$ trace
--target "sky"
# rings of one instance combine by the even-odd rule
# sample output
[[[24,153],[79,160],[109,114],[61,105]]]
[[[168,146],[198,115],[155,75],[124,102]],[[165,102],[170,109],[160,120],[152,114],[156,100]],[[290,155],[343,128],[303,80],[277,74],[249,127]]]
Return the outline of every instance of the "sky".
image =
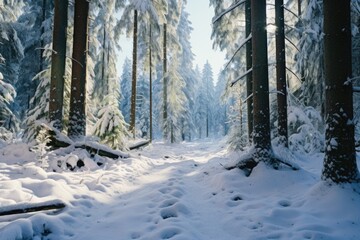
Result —
[[[214,80],[216,83],[218,74],[225,62],[225,53],[223,53],[218,50],[213,50],[212,45],[211,35],[212,29],[211,23],[214,13],[213,8],[209,6],[209,0],[189,0],[186,6],[186,11],[190,13],[189,19],[192,23],[193,30],[192,32],[190,41],[192,46],[192,50],[195,55],[194,68],[197,64],[201,71],[207,60],[212,67],[214,76]],[[125,56],[131,59],[132,43],[132,39],[127,39],[123,37],[120,44],[123,50],[119,54],[118,64],[118,68],[121,72]]]
[[[192,33],[191,39],[192,49],[195,56],[195,60],[194,65],[198,64],[201,70],[203,67],[207,60],[208,60],[213,69],[215,81],[219,72],[225,62],[225,54],[217,50],[212,49],[212,44],[211,36],[212,28],[211,24],[214,13],[213,8],[209,6],[209,0],[192,0],[187,3],[186,9],[190,14],[189,18],[192,23],[194,29]]]

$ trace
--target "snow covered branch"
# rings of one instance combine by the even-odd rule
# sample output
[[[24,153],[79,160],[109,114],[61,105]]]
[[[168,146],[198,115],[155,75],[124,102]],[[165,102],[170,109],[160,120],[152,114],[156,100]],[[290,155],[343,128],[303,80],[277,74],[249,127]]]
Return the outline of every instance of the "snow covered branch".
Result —
[[[352,82],[360,79],[360,76],[357,77],[349,78],[348,79],[344,84],[344,85],[348,85],[352,83]]]
[[[360,87],[354,86],[353,87],[353,92],[355,92],[360,93]]]
[[[213,24],[223,17],[225,15],[230,12],[237,7],[246,2],[246,0],[241,0],[243,1],[240,1],[232,5],[228,8],[226,9],[217,16],[216,15],[213,19]]]
[[[246,76],[250,73],[252,72],[252,68],[251,68],[248,70],[243,74],[236,79],[232,81],[230,85],[231,87],[240,80]]]
[[[252,34],[250,33],[248,37],[240,42],[240,45],[239,46],[231,58],[226,65],[223,71],[228,67],[236,55],[245,44],[252,38]]]

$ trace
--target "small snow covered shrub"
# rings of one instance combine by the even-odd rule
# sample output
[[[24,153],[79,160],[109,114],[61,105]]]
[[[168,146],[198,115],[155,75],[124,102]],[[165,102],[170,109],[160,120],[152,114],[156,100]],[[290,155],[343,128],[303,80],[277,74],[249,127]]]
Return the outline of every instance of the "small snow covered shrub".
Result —
[[[48,160],[47,156],[46,156],[49,149],[49,147],[48,145],[50,141],[50,137],[48,133],[45,128],[41,128],[39,124],[38,129],[39,127],[38,133],[35,138],[33,144],[34,144],[31,148],[32,151],[36,153],[37,162],[42,168],[46,168],[48,165]]]
[[[0,139],[6,142],[9,142],[12,138],[13,140],[13,133],[9,131],[5,128],[4,127],[0,127]]]
[[[118,108],[117,103],[109,101],[111,102],[98,111],[98,115],[99,119],[94,127],[94,135],[99,137],[101,142],[113,148],[123,150],[127,150],[127,145],[126,140],[128,136],[127,125],[122,114]]]
[[[228,141],[227,139],[229,149],[235,151],[243,151],[245,146],[247,145],[247,132],[245,127],[243,124],[243,120],[241,116],[239,116],[238,112],[234,107],[230,107],[231,112],[230,115],[230,130],[228,136]]]
[[[325,140],[324,131],[324,124],[321,116],[319,112],[312,107],[306,107],[303,109],[291,105],[288,109],[289,140],[289,149],[295,152],[306,153],[320,152],[324,150],[324,144]]]

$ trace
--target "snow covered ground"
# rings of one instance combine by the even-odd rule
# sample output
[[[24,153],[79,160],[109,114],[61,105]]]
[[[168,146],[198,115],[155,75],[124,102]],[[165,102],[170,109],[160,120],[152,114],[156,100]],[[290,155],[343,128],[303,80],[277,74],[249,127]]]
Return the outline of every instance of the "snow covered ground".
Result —
[[[297,164],[302,168],[297,172],[289,169],[273,170],[261,164],[253,171],[251,177],[247,177],[238,169],[227,171],[221,166],[238,157],[234,154],[228,155],[224,142],[205,141],[200,142],[169,145],[157,142],[143,150],[131,152],[131,158],[113,161],[108,159],[102,167],[93,166],[87,170],[83,168],[76,172],[65,171],[61,173],[45,171],[35,163],[36,155],[28,151],[28,146],[19,143],[0,147],[0,209],[16,203],[35,203],[57,199],[63,201],[67,206],[64,210],[33,213],[0,217],[0,240],[26,239],[107,240],[147,239],[151,240],[166,239],[208,240],[259,239],[360,239],[360,185],[331,186],[319,180],[323,158],[321,154],[310,156],[296,156]]]

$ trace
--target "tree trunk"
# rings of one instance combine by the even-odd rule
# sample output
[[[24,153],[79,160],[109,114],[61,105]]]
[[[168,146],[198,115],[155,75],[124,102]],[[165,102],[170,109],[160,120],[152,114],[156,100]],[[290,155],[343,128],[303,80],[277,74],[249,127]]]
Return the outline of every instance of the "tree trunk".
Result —
[[[44,46],[45,48],[44,39],[45,27],[43,26],[41,26],[41,33],[40,40],[41,38],[40,45],[40,63],[39,72],[42,72],[44,67],[43,64],[44,61],[43,60]],[[43,0],[42,5],[42,19],[41,23],[43,24],[45,22],[46,16],[46,0]],[[62,4],[66,3],[66,1],[62,1],[65,2]],[[66,10],[66,14],[67,15],[67,12]],[[66,16],[66,18],[68,17]]]
[[[254,159],[257,161],[268,161],[271,154],[270,128],[269,95],[268,72],[267,36],[266,27],[266,0],[251,0],[251,11],[252,49],[253,53],[252,57],[253,67],[253,108],[254,127],[253,138],[253,142],[255,150]]]
[[[74,30],[73,49],[72,64],[71,94],[70,101],[70,106],[69,123],[68,136],[73,139],[79,138],[85,136],[86,128],[86,101],[85,103],[86,95],[86,86],[87,64],[88,38],[88,24],[89,4],[88,0],[75,0]]]
[[[105,97],[109,93],[108,89],[108,85],[107,80],[105,76],[106,58],[106,27],[104,27],[103,34],[103,44],[102,63],[101,74],[101,78],[100,80],[104,83],[105,87],[104,88],[105,92],[103,93]]]
[[[131,102],[130,123],[130,130],[133,134],[133,138],[135,139],[136,131],[135,127],[136,111],[136,90],[137,70],[137,48],[138,22],[137,20],[138,14],[137,10],[134,10],[134,19],[133,40],[133,52],[132,73],[132,83],[131,98]]]
[[[150,142],[152,141],[153,137],[153,131],[152,124],[153,126],[152,119],[152,87],[152,49],[151,45],[152,39],[152,27],[150,22],[149,31],[149,100],[150,122]]]
[[[284,20],[284,4],[283,0],[275,0],[275,14],[276,36],[276,69],[277,87],[278,121],[278,133],[280,144],[286,147],[288,146],[288,140],[287,117],[287,87],[286,78],[285,43]]]
[[[210,137],[209,136],[209,112],[208,114],[209,111],[207,106],[206,119],[206,138]]]
[[[326,139],[324,164],[322,174],[322,179],[332,181],[336,183],[352,182],[358,179],[358,170],[356,161],[354,137],[353,108],[352,89],[352,85],[348,80],[351,76],[352,69],[351,62],[351,38],[350,15],[350,0],[345,0],[340,4],[335,0],[324,0],[324,32],[325,36],[324,41],[325,72],[326,98]]]
[[[168,125],[167,118],[168,117],[167,110],[167,27],[166,23],[164,23],[163,28],[163,136],[166,141],[168,138],[168,128],[167,123]]]
[[[49,121],[53,123],[55,128],[62,131],[63,95],[64,97],[64,81],[66,58],[66,46],[67,26],[68,16],[67,12],[68,8],[68,0],[55,0],[54,28],[53,31],[53,50],[52,54],[51,77],[50,89],[49,112]]]
[[[247,112],[248,124],[247,122],[248,128],[248,140],[250,144],[252,142],[253,124],[253,99],[254,98],[250,97],[253,92],[252,72],[251,74],[251,72],[247,75],[246,79],[247,93]],[[246,39],[251,33],[251,0],[246,0],[245,5],[245,11],[246,25],[245,24]],[[246,44],[246,69],[248,70],[252,68],[252,40],[249,40]]]

